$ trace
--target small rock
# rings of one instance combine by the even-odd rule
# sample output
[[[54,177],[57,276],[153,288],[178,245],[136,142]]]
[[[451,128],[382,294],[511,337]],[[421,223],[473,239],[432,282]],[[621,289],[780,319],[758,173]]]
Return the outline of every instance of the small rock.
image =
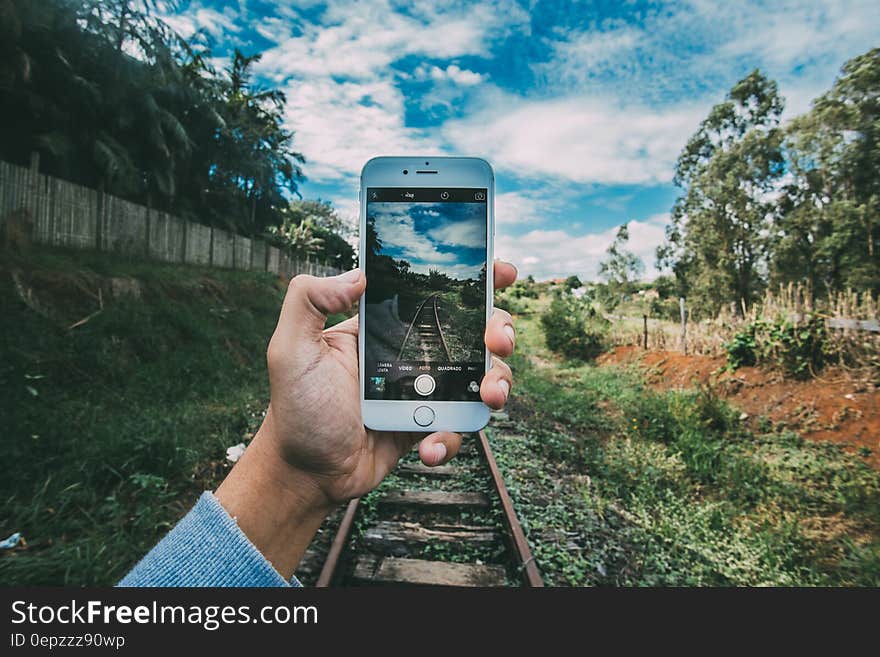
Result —
[[[226,459],[231,463],[236,463],[240,459],[246,448],[243,442],[238,444],[227,448],[226,453]]]
[[[844,397],[849,400],[853,400],[855,399],[855,395],[851,393],[847,393],[849,394],[845,394]]]
[[[134,299],[140,299],[142,296],[142,289],[139,281],[133,278],[119,277],[110,278],[111,295],[117,299],[125,297],[130,297]]]
[[[742,412],[739,417],[739,421],[745,421],[750,417],[748,413],[744,412]]]

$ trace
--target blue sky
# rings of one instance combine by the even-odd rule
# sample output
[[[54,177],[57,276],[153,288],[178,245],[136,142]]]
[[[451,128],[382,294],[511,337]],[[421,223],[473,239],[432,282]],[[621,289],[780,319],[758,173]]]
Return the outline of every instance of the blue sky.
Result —
[[[214,40],[218,66],[234,47],[265,54],[256,71],[264,83],[284,89],[288,97],[286,120],[295,134],[295,146],[306,155],[304,196],[330,199],[346,217],[357,217],[357,176],[365,160],[377,155],[439,154],[484,156],[496,169],[496,255],[516,262],[522,273],[544,278],[576,274],[592,279],[618,224],[629,222],[632,249],[645,260],[647,278],[655,275],[653,250],[661,241],[676,190],[671,182],[674,160],[698,123],[735,82],[757,66],[777,81],[787,101],[787,119],[809,108],[810,101],[831,85],[843,61],[876,45],[878,26],[876,3],[858,0],[691,2],[602,2],[518,1],[401,3],[382,0],[311,2],[191,0],[165,18],[184,36],[202,28]]]
[[[485,263],[486,216],[485,203],[421,203],[371,202],[368,206],[368,215],[374,219],[378,238],[382,244],[382,254],[409,261],[411,271],[425,275],[432,269],[438,270],[455,279],[478,278]]]

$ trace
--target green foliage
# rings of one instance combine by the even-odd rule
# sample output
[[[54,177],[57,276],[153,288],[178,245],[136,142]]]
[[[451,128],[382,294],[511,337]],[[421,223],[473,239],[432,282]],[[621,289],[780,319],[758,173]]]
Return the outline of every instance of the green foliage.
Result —
[[[651,317],[676,322],[680,321],[680,303],[678,298],[661,298],[651,299],[649,311]]]
[[[781,283],[806,281],[815,295],[849,289],[877,292],[880,288],[880,259],[877,254],[880,226],[876,218],[880,200],[880,140],[877,128],[880,117],[880,47],[847,61],[831,90],[815,100],[810,110],[790,123],[786,132],[786,145],[791,181],[784,189],[779,202],[780,208],[771,273],[774,280]]]
[[[356,262],[354,250],[348,240],[352,235],[352,225],[342,218],[330,202],[319,200],[291,200],[286,207],[281,209],[280,214],[282,221],[280,225],[269,227],[269,235],[275,238],[278,245],[293,256],[301,258],[309,257],[344,270],[352,268]]]
[[[547,345],[549,349],[571,359],[588,360],[596,357],[603,351],[609,327],[609,323],[596,313],[584,302],[567,293],[561,293],[554,298],[549,308],[541,317],[541,324],[543,328]]]
[[[634,290],[634,282],[640,274],[644,273],[644,265],[639,257],[625,249],[629,239],[628,224],[622,224],[618,229],[615,239],[606,251],[607,258],[600,263],[599,274],[607,282],[603,292],[603,304],[610,310],[614,309],[623,296],[631,294]]]
[[[757,353],[758,345],[755,334],[756,330],[756,325],[753,321],[735,334],[731,341],[725,344],[724,347],[727,354],[727,366],[729,370],[734,371],[740,367],[745,366],[753,366],[757,364]]]
[[[823,317],[812,314],[800,321],[794,322],[787,318],[766,319],[762,318],[750,322],[741,330],[725,346],[727,353],[727,365],[730,371],[742,366],[757,365],[766,365],[779,369],[787,376],[798,379],[805,379],[815,375],[823,366],[826,360],[826,347],[829,340]]]
[[[880,223],[876,218],[880,202],[880,146],[877,127],[880,116],[880,48],[875,48],[846,62],[832,88],[814,101],[810,110],[780,128],[783,101],[774,82],[755,71],[737,84],[723,103],[715,106],[679,156],[675,179],[684,191],[674,205],[666,243],[657,250],[659,266],[671,268],[678,281],[679,293],[688,296],[695,317],[714,316],[721,307],[749,308],[768,284],[804,283],[814,299],[848,290],[876,295],[880,292]]]
[[[715,314],[721,306],[731,301],[748,309],[764,286],[760,267],[766,251],[766,238],[774,208],[768,195],[783,172],[782,131],[779,127],[783,104],[776,83],[755,70],[732,87],[725,101],[715,106],[685,147],[676,164],[675,182],[684,189],[673,208],[671,225],[667,229],[667,244],[658,250],[659,263],[672,267],[698,314]]]
[[[531,312],[532,308],[531,300],[539,299],[540,293],[539,284],[537,284],[531,276],[526,279],[517,281],[511,286],[504,290],[496,291],[495,296],[495,305],[514,314],[519,314]]]
[[[274,275],[139,263],[98,254],[67,255],[53,252],[0,266],[0,297],[5,312],[0,313],[0,384],[5,392],[0,412],[6,455],[17,467],[9,468],[0,484],[0,526],[24,533],[29,549],[0,557],[0,580],[10,585],[112,586],[176,521],[203,490],[215,488],[223,474],[226,447],[245,441],[260,422],[268,391],[265,367],[265,343],[273,330],[282,295]],[[110,278],[136,280],[140,297],[111,295]],[[31,291],[26,304],[13,284],[9,268],[18,270],[22,289]],[[66,327],[98,310],[97,290],[102,289],[103,309],[73,330]]]
[[[581,288],[582,284],[581,280],[575,275],[570,275],[565,281],[563,285],[565,289],[572,290],[572,289]]]
[[[876,586],[879,579],[880,477],[857,458],[846,454],[838,445],[807,441],[790,432],[755,433],[739,420],[739,414],[707,388],[680,392],[656,392],[646,387],[637,370],[586,365],[534,366],[528,357],[536,348],[530,337],[538,322],[526,319],[519,327],[527,353],[512,358],[518,380],[509,407],[516,429],[491,443],[546,583],[553,585],[785,586],[824,585]]]
[[[323,245],[323,240],[315,234],[315,228],[312,221],[308,219],[295,223],[288,217],[286,217],[280,226],[271,226],[268,233],[275,238],[275,242],[285,251],[295,257],[306,258],[316,255]]]
[[[303,156],[292,149],[292,134],[283,123],[285,97],[280,91],[260,88],[252,79],[252,69],[261,57],[234,50],[227,70],[215,70],[203,31],[187,42],[154,14],[158,4],[151,0],[118,0],[112,3],[89,0],[5,0],[2,5],[3,56],[0,62],[0,158],[26,165],[33,150],[41,154],[41,171],[194,220],[255,236],[280,221],[289,196],[297,192]]]

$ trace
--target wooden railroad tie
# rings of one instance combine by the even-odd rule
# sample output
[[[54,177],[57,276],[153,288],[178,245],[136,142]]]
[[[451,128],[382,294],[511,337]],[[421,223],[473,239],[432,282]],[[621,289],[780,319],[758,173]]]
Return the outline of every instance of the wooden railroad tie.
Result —
[[[356,563],[353,579],[359,583],[370,584],[470,587],[497,587],[506,585],[506,574],[504,568],[492,565],[451,563],[416,559],[388,557],[362,556]]]

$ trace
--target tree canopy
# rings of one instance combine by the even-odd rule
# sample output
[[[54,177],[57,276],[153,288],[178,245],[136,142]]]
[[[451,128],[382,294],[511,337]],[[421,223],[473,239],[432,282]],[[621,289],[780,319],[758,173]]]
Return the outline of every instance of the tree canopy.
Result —
[[[880,258],[877,253],[880,225],[876,217],[880,204],[880,48],[847,61],[832,88],[813,102],[811,110],[782,126],[783,101],[774,82],[756,70],[735,85],[724,101],[714,107],[683,150],[676,164],[675,182],[683,189],[673,208],[666,243],[658,249],[658,265],[672,269],[680,291],[689,296],[698,314],[711,315],[727,303],[745,311],[768,285],[791,282],[806,283],[813,297],[848,289],[877,296],[880,286]]]
[[[786,282],[806,279],[815,295],[847,288],[877,292],[880,288],[880,256],[877,252],[880,229],[877,214],[880,209],[880,49],[874,49],[847,62],[832,89],[815,100],[810,111],[792,121],[787,130],[785,144],[791,179],[783,188],[779,203],[779,218],[773,235],[775,251],[770,273],[775,280]]]
[[[261,56],[234,51],[227,66],[218,71],[211,63],[213,54],[199,35],[187,42],[153,15],[154,0],[0,0],[0,143],[0,158],[25,164],[33,151],[40,152],[42,171],[176,214],[183,217],[250,235],[261,235],[268,226],[280,224],[302,178],[303,156],[293,149],[293,135],[283,124],[285,97],[280,90],[262,88],[253,80],[252,69]]]
[[[668,244],[658,253],[661,261],[671,265],[698,306],[709,312],[715,312],[726,301],[735,301],[737,308],[748,308],[764,286],[761,265],[766,252],[766,236],[774,207],[770,192],[784,171],[781,145],[783,134],[779,126],[783,103],[775,83],[756,70],[735,85],[724,101],[714,107],[684,148],[676,164],[675,182],[685,190],[673,207],[671,223],[667,230]]]

